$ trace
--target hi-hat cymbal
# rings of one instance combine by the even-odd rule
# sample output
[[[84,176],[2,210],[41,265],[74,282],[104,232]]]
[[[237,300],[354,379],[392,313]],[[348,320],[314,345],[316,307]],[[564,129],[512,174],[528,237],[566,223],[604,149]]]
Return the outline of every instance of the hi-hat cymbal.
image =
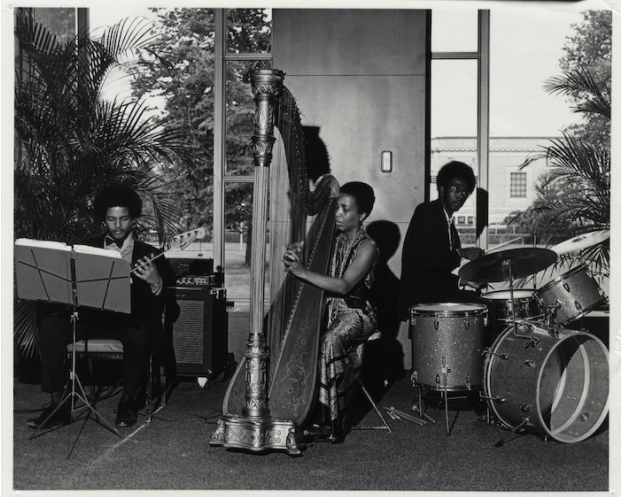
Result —
[[[560,243],[551,248],[556,254],[561,255],[576,251],[580,251],[598,244],[606,240],[610,237],[610,230],[604,230],[583,234]]]
[[[486,283],[510,280],[510,268],[512,279],[523,278],[545,269],[557,260],[557,254],[552,250],[540,248],[517,248],[497,252],[486,255],[467,264],[459,270],[459,275],[462,279],[479,283]]]

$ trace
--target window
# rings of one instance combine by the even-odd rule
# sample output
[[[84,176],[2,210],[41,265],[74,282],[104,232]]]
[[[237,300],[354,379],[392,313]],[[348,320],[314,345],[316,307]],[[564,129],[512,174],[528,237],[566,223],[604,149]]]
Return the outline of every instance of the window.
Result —
[[[526,173],[522,172],[511,172],[510,175],[510,196],[513,198],[526,198],[527,194],[527,177]]]
[[[254,164],[250,148],[254,125],[255,105],[250,85],[245,80],[245,75],[251,67],[272,68],[271,43],[271,9],[216,9],[215,65],[216,69],[215,94],[215,107],[219,112],[215,112],[215,153],[214,157],[215,187],[214,204],[215,248],[214,253],[215,265],[223,265],[228,297],[238,300],[249,299],[251,275],[250,259],[251,255],[251,232],[258,227],[252,225],[252,213],[254,182]],[[265,288],[270,284],[265,271]],[[269,295],[265,289],[265,298]]]
[[[467,218],[467,222],[469,225],[473,225],[474,223],[474,216],[468,216]]]
[[[430,121],[431,153],[429,167],[431,182],[427,191],[429,200],[437,198],[436,176],[443,165],[455,159],[472,165],[476,176],[482,174],[481,168],[487,167],[487,160],[482,159],[487,153],[487,148],[480,139],[487,127],[487,114],[484,110],[483,102],[487,93],[483,91],[484,84],[482,76],[487,67],[488,54],[487,39],[482,39],[489,22],[489,11],[459,11],[433,10],[431,14],[431,32]],[[467,216],[477,216],[477,195],[472,195],[461,209],[462,216],[456,218],[459,225],[467,226]],[[475,229],[465,229],[462,233],[462,246],[475,246],[478,235]],[[474,160],[476,154],[480,159]]]

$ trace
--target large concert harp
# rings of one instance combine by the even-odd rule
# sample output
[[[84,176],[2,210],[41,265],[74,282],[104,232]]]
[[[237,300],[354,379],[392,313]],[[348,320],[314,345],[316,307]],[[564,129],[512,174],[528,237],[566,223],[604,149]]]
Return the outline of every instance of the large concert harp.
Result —
[[[222,414],[209,445],[259,452],[267,450],[284,450],[293,455],[300,454],[303,443],[302,427],[315,405],[319,345],[325,292],[288,274],[270,307],[268,314],[264,316],[264,266],[266,246],[264,229],[254,229],[252,236],[250,327],[247,352],[230,382],[223,401]],[[291,199],[292,241],[302,241],[307,216],[316,216],[305,238],[302,262],[313,271],[325,274],[330,260],[334,234],[334,213],[340,186],[331,175],[322,175],[311,188],[305,161],[305,140],[300,120],[300,113],[291,94],[283,85],[284,72],[276,70],[254,69],[250,75],[256,108],[253,144],[255,171],[253,219],[255,228],[265,226],[267,218],[268,170],[272,157],[274,119],[281,134],[288,163]]]

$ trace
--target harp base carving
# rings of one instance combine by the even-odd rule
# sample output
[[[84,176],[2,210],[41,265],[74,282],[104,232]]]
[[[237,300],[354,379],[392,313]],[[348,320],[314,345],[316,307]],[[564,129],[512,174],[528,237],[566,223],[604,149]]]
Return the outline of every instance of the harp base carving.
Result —
[[[303,440],[303,432],[290,421],[284,420],[276,420],[269,418],[256,420],[232,415],[234,416],[224,416],[219,419],[217,428],[210,438],[209,446],[222,447],[229,449],[239,449],[254,452],[262,452],[274,450],[286,451],[290,456],[298,456],[305,447]]]

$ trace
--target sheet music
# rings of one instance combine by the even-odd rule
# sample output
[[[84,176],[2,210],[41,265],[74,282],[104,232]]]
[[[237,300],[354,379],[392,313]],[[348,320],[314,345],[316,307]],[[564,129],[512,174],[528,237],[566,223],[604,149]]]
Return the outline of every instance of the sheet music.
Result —
[[[22,238],[15,240],[15,245],[29,247],[46,248],[65,251],[71,251],[71,246],[68,245],[62,242],[50,241],[35,240],[31,239]]]
[[[100,256],[109,257],[119,259],[121,259],[121,253],[115,250],[106,250],[108,249],[84,245],[74,245],[73,247],[75,253],[90,254]]]

